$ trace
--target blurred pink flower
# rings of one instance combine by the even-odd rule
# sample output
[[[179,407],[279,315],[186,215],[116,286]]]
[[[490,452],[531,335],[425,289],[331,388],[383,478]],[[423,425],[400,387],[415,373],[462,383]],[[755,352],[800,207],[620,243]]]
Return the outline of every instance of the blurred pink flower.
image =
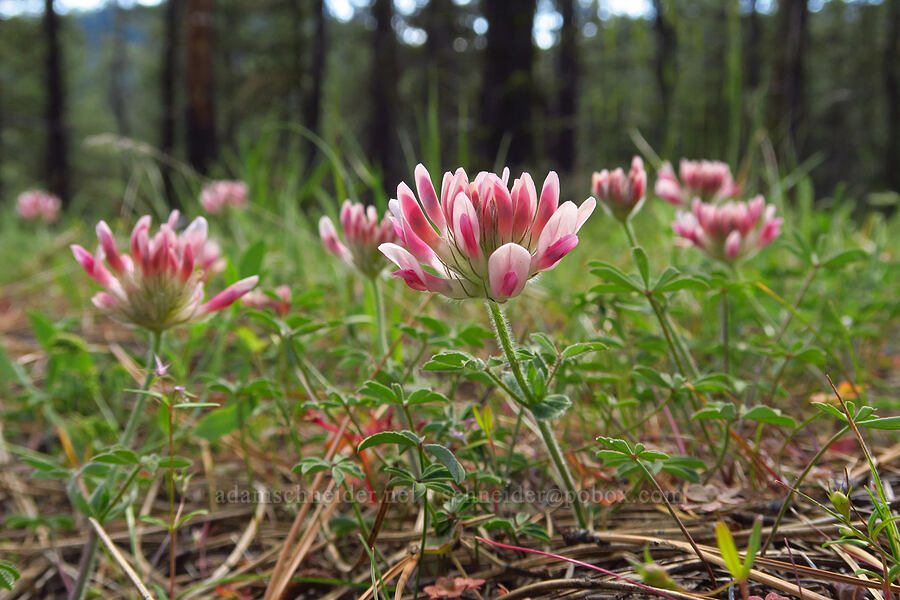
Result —
[[[388,243],[380,245],[381,251],[400,268],[392,274],[405,280],[408,286],[415,290],[440,293],[451,298],[484,298],[501,302],[520,294],[528,280],[539,272],[551,269],[578,244],[577,232],[595,208],[596,201],[591,197],[579,207],[569,201],[559,205],[559,181],[556,172],[549,172],[539,198],[531,175],[524,173],[508,188],[508,168],[502,176],[482,171],[470,182],[463,168],[444,174],[439,199],[428,172],[421,163],[414,170],[419,201],[405,182],[398,186],[397,198],[390,203],[394,226],[400,239],[400,244]]]
[[[92,303],[118,321],[158,332],[180,325],[201,320],[211,314],[227,307],[252,289],[258,281],[258,276],[249,277],[237,282],[204,303],[204,283],[219,261],[218,248],[207,241],[207,223],[202,217],[196,218],[180,235],[174,232],[180,214],[175,210],[152,238],[149,234],[152,217],[146,216],[139,219],[131,234],[131,254],[120,254],[109,226],[103,220],[95,227],[100,244],[94,255],[78,245],[71,246],[74,256],[90,276],[106,290],[93,296]]]
[[[698,161],[683,160],[680,163],[679,171],[680,181],[669,162],[664,162],[658,173],[654,191],[656,195],[670,203],[680,206],[688,206],[696,197],[706,202],[717,202],[724,199],[736,197],[740,192],[740,187],[735,183],[729,166],[725,162],[704,160]]]
[[[384,265],[384,260],[378,249],[380,245],[397,239],[394,229],[387,215],[379,223],[377,211],[374,206],[365,207],[360,203],[352,203],[347,199],[341,207],[340,222],[347,245],[340,241],[333,223],[329,217],[323,215],[319,222],[319,232],[324,248],[339,258],[349,266],[354,267],[367,277],[374,278],[380,273]]]
[[[269,309],[279,316],[285,316],[288,312],[290,308],[291,290],[287,285],[282,285],[267,293],[257,289],[250,292],[243,298],[242,303],[246,306],[262,310]]]
[[[733,263],[748,257],[767,245],[779,235],[783,219],[775,216],[775,205],[766,205],[763,196],[759,195],[749,201],[731,201],[718,205],[703,202],[698,199],[693,200],[691,211],[679,211],[672,225],[674,232],[714,258],[729,263]]]
[[[51,193],[39,190],[30,190],[21,193],[18,197],[16,207],[19,217],[25,220],[40,220],[47,223],[54,223],[58,218],[61,205],[59,198]]]
[[[228,207],[241,208],[245,206],[247,199],[248,189],[245,183],[238,181],[231,181],[222,180],[218,181],[214,181],[204,186],[200,198],[201,205],[205,211],[211,214],[216,214]]]
[[[606,206],[610,213],[617,219],[623,222],[638,211],[645,197],[647,178],[642,159],[636,155],[632,161],[627,177],[622,169],[618,168],[611,172],[605,169],[594,173],[592,179],[592,192],[594,197]]]

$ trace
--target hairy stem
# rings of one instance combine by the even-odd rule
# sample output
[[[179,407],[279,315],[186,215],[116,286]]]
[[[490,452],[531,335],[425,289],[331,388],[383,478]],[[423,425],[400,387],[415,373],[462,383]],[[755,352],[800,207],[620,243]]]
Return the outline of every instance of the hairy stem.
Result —
[[[127,422],[126,427],[121,440],[121,444],[126,447],[130,446],[137,429],[139,420],[143,414],[143,408],[147,398],[146,394],[138,394],[135,404]],[[142,387],[142,391],[147,391],[149,388],[154,376],[154,365],[155,357],[159,355],[162,341],[162,332],[151,332],[151,345],[145,366],[146,370],[146,374]]]
[[[537,423],[545,444],[552,460],[571,500],[573,508],[579,527],[587,529],[588,523],[587,514],[579,496],[573,478],[551,427],[546,421],[536,419]],[[500,343],[521,393],[523,397],[514,397],[523,407],[529,409],[535,403],[535,399],[523,376],[520,364],[517,359],[505,318],[500,307],[496,302],[488,301],[488,308]]]
[[[374,304],[377,342],[377,350],[379,358],[383,358],[387,356],[388,352],[388,345],[383,292],[380,280],[376,277],[369,280],[371,285]]]

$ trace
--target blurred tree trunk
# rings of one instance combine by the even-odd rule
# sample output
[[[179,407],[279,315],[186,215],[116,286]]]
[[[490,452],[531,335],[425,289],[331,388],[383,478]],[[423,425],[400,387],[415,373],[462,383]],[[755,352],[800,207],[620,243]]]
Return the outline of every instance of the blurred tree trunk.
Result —
[[[65,105],[65,89],[61,69],[61,53],[59,35],[59,20],[55,10],[53,0],[45,0],[45,8],[43,26],[46,44],[46,91],[47,95],[46,112],[46,121],[48,132],[46,154],[47,186],[50,191],[60,197],[64,205],[68,204],[68,178],[67,133],[64,121]]]
[[[760,18],[757,8],[757,0],[751,0],[750,4],[749,13],[746,18],[747,20],[747,45],[745,53],[745,71],[747,75],[747,85],[750,90],[756,90],[760,83],[761,63],[760,44],[761,46],[761,29]]]
[[[321,136],[321,102],[325,75],[327,35],[326,24],[327,18],[324,0],[314,0],[314,35],[313,39],[311,73],[312,84],[304,104],[304,125],[317,134]],[[307,164],[311,164],[316,154],[316,145],[309,143]]]
[[[161,125],[160,148],[163,153],[169,156],[174,155],[175,147],[176,105],[175,83],[177,78],[178,63],[177,59],[179,42],[178,13],[179,0],[167,0],[164,15],[164,38],[160,88],[161,92]],[[180,206],[172,184],[171,175],[171,168],[166,164],[160,165],[166,198],[169,206],[174,208]]]
[[[784,132],[785,149],[789,155],[797,155],[797,134],[803,115],[805,99],[804,95],[805,77],[804,68],[805,56],[808,45],[808,11],[807,0],[780,0],[777,15],[776,34],[780,51],[777,55],[771,93],[771,99],[773,108],[771,112],[773,132]]]
[[[187,153],[190,164],[201,173],[206,173],[217,155],[216,121],[214,107],[213,58],[213,0],[187,0],[187,67],[186,71],[188,101],[187,114]]]
[[[4,87],[4,78],[0,78],[0,165],[5,164],[6,154],[4,146],[4,130],[5,126],[4,103],[3,97]],[[0,169],[0,199],[4,198],[4,182],[2,176],[4,170]],[[1,14],[0,16],[0,38],[1,40],[5,27],[5,20]]]
[[[655,68],[660,104],[660,115],[655,143],[661,147],[663,156],[670,154],[670,138],[669,134],[672,97],[677,76],[676,56],[677,48],[677,38],[675,29],[666,17],[666,0],[652,0],[655,12],[654,31],[656,39],[656,51]]]
[[[372,35],[373,51],[373,66],[370,84],[371,104],[368,143],[369,158],[375,166],[381,170],[384,185],[389,193],[399,183],[403,176],[398,165],[398,149],[399,145],[396,127],[397,83],[399,75],[397,67],[397,40],[392,26],[393,8],[393,0],[375,0],[371,10],[376,24]]]
[[[900,25],[900,0],[887,0],[887,42],[885,47],[883,63],[884,81],[887,100],[887,136],[888,144],[885,154],[885,174],[888,187],[896,191],[900,191],[900,71]]]
[[[577,44],[578,32],[575,20],[575,0],[557,0],[557,6],[563,19],[560,31],[560,45],[557,58],[558,93],[556,98],[555,119],[558,127],[553,155],[560,169],[567,172],[572,172],[575,162],[575,131],[577,111],[577,91],[579,68]]]
[[[109,100],[119,135],[127,137],[131,134],[127,116],[127,106],[125,98],[125,79],[127,71],[127,49],[125,35],[125,14],[117,0],[112,0],[111,7],[113,14],[112,55],[110,65]]]
[[[488,159],[496,159],[504,149],[502,145],[509,144],[505,162],[517,169],[520,163],[527,162],[532,156],[532,106],[534,90],[532,67],[534,54],[532,34],[536,0],[482,0],[483,12],[489,23],[485,53],[482,95],[482,125],[486,130],[482,155]]]
[[[456,100],[459,96],[459,89],[455,84],[458,77],[458,62],[454,56],[453,41],[458,34],[457,14],[458,10],[452,0],[429,0],[422,12],[422,25],[427,35],[426,46],[426,80],[429,86],[429,101],[437,103],[437,113],[438,123],[434,125],[438,132],[437,140],[432,140],[432,153],[436,152],[437,156],[425,156],[425,162],[432,168],[437,168],[441,162],[441,157],[449,154],[453,147],[453,137],[458,138],[458,105]],[[457,136],[445,135],[451,131],[457,132]]]

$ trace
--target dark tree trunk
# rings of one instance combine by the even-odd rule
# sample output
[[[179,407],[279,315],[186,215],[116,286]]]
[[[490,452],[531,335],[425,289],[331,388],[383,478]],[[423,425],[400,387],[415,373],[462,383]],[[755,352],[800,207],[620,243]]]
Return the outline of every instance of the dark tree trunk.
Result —
[[[553,155],[561,170],[571,173],[575,162],[575,132],[577,109],[577,88],[579,67],[577,45],[578,30],[575,22],[574,5],[576,0],[557,0],[558,7],[563,19],[560,31],[560,45],[557,57],[558,92],[556,100],[555,116],[558,127]]]
[[[663,148],[665,154],[669,154],[669,133],[672,96],[677,76],[676,62],[677,40],[675,29],[667,18],[665,7],[665,0],[653,0],[655,12],[654,31],[656,39],[656,48],[655,71],[659,96],[659,103],[660,111],[656,143]]]
[[[398,162],[398,138],[396,130],[396,102],[398,73],[396,60],[397,42],[392,24],[393,12],[393,0],[375,0],[371,10],[376,24],[372,35],[373,49],[373,61],[372,77],[370,83],[371,107],[368,142],[368,149],[370,157],[376,167],[380,168],[387,191],[393,190],[403,177]]]
[[[131,134],[127,116],[127,105],[125,97],[125,81],[127,70],[127,50],[125,36],[125,14],[118,1],[114,0],[112,4],[113,18],[112,55],[110,66],[109,100],[119,135],[127,137]]]
[[[188,0],[187,29],[187,91],[188,95],[187,120],[187,152],[189,163],[201,173],[206,173],[217,155],[217,141],[214,105],[213,56],[213,0]]]
[[[761,27],[760,18],[757,8],[757,0],[751,0],[750,11],[747,17],[747,46],[745,54],[746,58],[745,68],[747,75],[747,85],[750,90],[754,90],[758,88],[760,82],[761,64],[761,56],[760,52],[761,38]]]
[[[429,87],[429,100],[438,103],[438,129],[441,133],[458,132],[457,114],[459,88],[456,84],[458,77],[458,62],[454,56],[453,41],[458,34],[457,9],[452,0],[430,0],[422,12],[422,27],[426,30],[427,38],[425,48],[427,73],[425,78]],[[439,156],[426,157],[441,163],[441,156],[448,155],[456,145],[454,141],[455,136],[440,135]]]
[[[178,65],[179,30],[178,25],[178,12],[179,0],[168,0],[165,9],[164,38],[160,87],[161,95],[160,149],[165,155],[172,156],[175,150],[176,111],[176,85]],[[180,207],[171,179],[172,174],[171,169],[167,164],[160,165],[167,202],[172,207]]]
[[[777,37],[781,51],[777,55],[771,98],[774,109],[772,113],[774,131],[783,131],[786,148],[790,154],[797,154],[797,135],[803,116],[805,98],[804,94],[805,76],[804,67],[806,50],[808,46],[808,11],[807,0],[780,0],[777,17]]]
[[[0,165],[4,164],[6,159],[6,152],[3,144],[4,136],[5,118],[4,111],[3,94],[4,90],[2,85],[0,85]],[[4,198],[4,184],[2,176],[2,169],[0,169],[0,198]],[[4,31],[5,25],[4,19],[0,15],[0,36],[2,36]]]
[[[315,25],[312,52],[311,74],[312,84],[306,99],[304,110],[304,123],[307,128],[316,133],[321,135],[321,103],[325,74],[325,63],[327,38],[326,21],[327,17],[324,0],[313,0]],[[308,144],[308,164],[312,163],[316,153],[316,147],[312,144]]]
[[[59,197],[64,204],[68,204],[69,194],[67,143],[66,127],[64,122],[65,102],[65,89],[61,69],[61,55],[59,35],[59,20],[54,8],[54,0],[45,0],[45,8],[43,27],[47,47],[46,54],[46,86],[47,90],[46,119],[48,130],[46,156],[46,172],[48,189]]]
[[[532,106],[534,90],[532,68],[534,53],[532,34],[536,0],[483,0],[484,14],[489,23],[485,53],[484,77],[482,92],[482,125],[485,129],[483,156],[492,161],[503,148],[504,139],[507,135],[509,146],[505,161],[512,166],[528,161],[532,156]]]
[[[888,32],[883,65],[884,81],[887,103],[887,136],[888,144],[885,154],[885,168],[886,182],[890,189],[900,192],[900,0],[887,0],[887,26]]]

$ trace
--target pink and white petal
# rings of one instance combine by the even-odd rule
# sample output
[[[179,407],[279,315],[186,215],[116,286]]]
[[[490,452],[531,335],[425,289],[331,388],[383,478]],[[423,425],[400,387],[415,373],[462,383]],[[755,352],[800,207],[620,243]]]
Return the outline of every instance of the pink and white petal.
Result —
[[[421,265],[409,251],[394,243],[390,242],[381,244],[378,248],[383,255],[399,267],[402,271],[413,271],[419,280],[424,281],[424,272]]]
[[[464,193],[459,193],[454,202],[453,225],[453,232],[457,248],[466,256],[471,259],[479,259],[482,255],[480,244],[480,223],[475,209],[472,203]]]
[[[495,179],[492,190],[497,212],[496,218],[497,222],[497,229],[502,240],[509,240],[512,236],[514,225],[514,208],[510,193],[505,183]],[[508,169],[505,170],[508,177]]]
[[[514,206],[514,217],[513,236],[517,239],[521,239],[527,232],[534,222],[537,205],[537,196],[535,184],[529,173],[523,173],[519,179],[514,182],[511,198]]]
[[[333,223],[330,218],[326,216],[321,216],[319,223],[319,232],[324,248],[329,252],[335,256],[346,262],[352,262],[352,256],[349,250],[339,239]]]
[[[137,222],[132,231],[130,243],[131,247],[131,255],[134,261],[141,263],[143,260],[142,251],[146,252],[146,250],[149,245],[149,237],[148,233],[151,225],[151,217],[148,215],[143,215]]]
[[[488,270],[491,295],[494,300],[503,301],[516,296],[522,292],[529,278],[532,257],[527,249],[515,243],[507,243],[500,247],[492,253],[488,261]]]
[[[110,311],[115,309],[120,302],[112,295],[106,292],[97,292],[92,298],[92,303],[101,310],[106,311]]]
[[[578,242],[578,237],[574,234],[567,234],[553,242],[542,254],[536,254],[532,259],[531,268],[533,272],[537,272],[549,270],[554,268],[564,256],[577,246]]]
[[[429,173],[423,164],[419,163],[415,169],[416,190],[427,215],[436,228],[442,232],[446,230],[446,221],[438,198]]]
[[[559,178],[556,172],[551,171],[545,180],[542,189],[531,231],[533,237],[540,237],[544,228],[557,210],[559,200],[560,192]]]
[[[546,253],[547,249],[563,237],[575,233],[578,219],[578,210],[573,202],[567,201],[560,206],[542,229],[542,231],[537,243],[535,255],[538,259]]]
[[[575,233],[577,233],[596,208],[596,201],[593,197],[589,198],[578,207],[576,224],[575,229]]]
[[[221,310],[229,306],[253,289],[258,283],[259,277],[255,275],[241,280],[229,286],[224,290],[212,298],[200,307],[201,314],[210,314]]]
[[[724,243],[724,253],[727,258],[731,259],[735,259],[739,256],[743,239],[739,231],[735,230],[728,235]]]
[[[96,227],[96,233],[106,256],[109,265],[115,273],[120,274],[125,271],[125,265],[121,258],[116,245],[114,237],[111,230],[106,222],[101,220]]]
[[[397,198],[404,221],[420,240],[434,249],[440,246],[441,242],[440,236],[428,220],[423,212],[412,191],[405,183],[401,183],[398,187],[397,192]]]

